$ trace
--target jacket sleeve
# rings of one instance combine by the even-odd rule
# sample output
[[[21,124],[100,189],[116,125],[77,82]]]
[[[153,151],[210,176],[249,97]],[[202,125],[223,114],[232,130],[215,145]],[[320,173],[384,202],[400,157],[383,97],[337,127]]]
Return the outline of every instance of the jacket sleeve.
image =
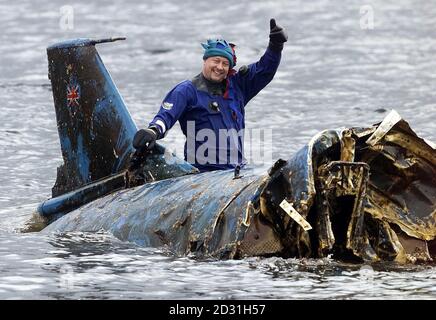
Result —
[[[171,129],[176,122],[183,114],[186,110],[188,106],[193,104],[194,102],[195,93],[189,81],[184,81],[171,90],[166,96],[163,101],[158,112],[151,122],[150,121],[149,127],[155,127],[159,132],[159,139],[165,136],[169,129]]]
[[[244,105],[246,104],[264,88],[273,78],[277,70],[280,63],[281,57],[281,52],[274,51],[268,48],[258,62],[248,65],[248,71],[244,72],[239,72],[235,75],[236,79],[235,79],[241,90],[243,94],[244,98]]]

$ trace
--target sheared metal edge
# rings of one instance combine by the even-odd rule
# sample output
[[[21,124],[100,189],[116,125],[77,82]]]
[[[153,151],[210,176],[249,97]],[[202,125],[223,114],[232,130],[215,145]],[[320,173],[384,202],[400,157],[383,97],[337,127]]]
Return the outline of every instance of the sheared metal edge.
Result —
[[[226,258],[233,259],[237,253],[241,244],[241,242],[245,237],[248,227],[243,222],[244,218],[244,209],[238,206],[235,202],[244,192],[260,182],[260,184],[254,189],[246,194],[243,199],[248,197],[247,206],[250,201],[252,205],[254,203],[259,195],[259,190],[263,190],[264,185],[267,176],[260,176],[252,178],[255,178],[245,186],[238,190],[231,198],[215,217],[214,222],[212,227],[208,227],[205,233],[204,240],[204,256],[212,257],[214,258],[219,257],[224,251]],[[221,221],[229,212],[231,215],[234,210],[236,210],[236,221],[234,233],[235,239],[228,242],[224,246],[216,248],[212,251],[210,245],[214,238],[216,230],[216,228],[220,226]],[[251,217],[260,212],[259,210],[252,210]],[[251,199],[249,194],[252,194]],[[242,210],[238,210],[239,207]]]
[[[404,148],[409,150],[418,156],[423,158],[434,165],[436,165],[436,160],[435,156],[431,154],[428,150],[429,145],[426,145],[422,139],[410,135],[406,135],[400,132],[395,132],[385,135],[385,141],[389,142],[394,143]]]
[[[436,149],[436,144],[431,141],[427,139],[423,138],[423,141],[427,144],[434,150]]]
[[[247,206],[245,211],[245,215],[243,220],[242,223],[244,226],[249,227],[251,220],[250,212],[254,211],[254,207],[252,201],[250,200],[247,204]]]
[[[249,201],[246,208],[245,213],[244,220],[243,218],[242,223],[245,227],[249,227],[251,222],[252,216],[253,215],[259,213],[260,209],[260,203],[259,204],[259,209],[255,211],[253,201],[258,201],[260,202],[260,196],[266,186],[266,185],[270,178],[268,175],[267,175],[262,178],[262,179],[252,198]]]
[[[394,110],[392,110],[384,119],[373,134],[367,139],[366,144],[373,146],[379,142],[386,134],[386,133],[390,131],[395,124],[402,120],[401,116]]]
[[[219,213],[216,217],[212,226],[212,234],[218,222],[221,218],[224,212],[233,201],[248,187],[256,180],[253,180],[242,188],[236,193],[235,193],[222,209],[221,209]]]
[[[300,212],[304,211],[303,217],[307,215],[315,201],[315,197],[317,192],[315,185],[315,171],[319,168],[314,168],[313,159],[313,154],[314,146],[319,139],[323,143],[322,137],[327,135],[329,133],[334,132],[337,136],[339,144],[341,142],[341,138],[342,134],[341,130],[325,130],[321,132],[312,137],[312,138],[307,145],[308,149],[307,156],[307,165],[308,169],[307,182],[307,188],[308,194],[305,200],[303,198],[299,201],[300,209],[297,205],[297,209]]]
[[[255,182],[259,180],[256,179],[252,179],[254,180],[250,182],[244,186],[231,197],[225,205],[216,216],[212,225],[209,229],[207,233],[204,238],[204,245],[207,251],[208,251],[209,242],[213,237],[214,232],[216,227],[218,223],[222,218],[223,215],[225,211],[229,206],[241,193]],[[239,218],[238,223],[238,227],[242,221]]]
[[[296,194],[290,199],[293,203],[293,205],[299,214],[306,219],[312,207],[315,203],[315,198],[318,192],[315,183],[315,176],[317,168],[315,156],[320,154],[331,146],[329,143],[335,141],[339,143],[341,138],[340,130],[325,130],[313,136],[307,145],[307,152],[304,160],[306,164],[305,167],[307,171],[304,177],[306,185],[306,190],[307,194],[302,194],[300,197]],[[309,248],[311,247],[309,237],[309,233],[302,228],[299,228],[295,237],[295,243],[300,256],[305,256],[303,246],[304,245]],[[289,219],[285,230],[290,230],[291,222],[295,220],[287,215],[285,216]],[[291,181],[291,186],[296,184],[292,182],[293,178],[292,171],[289,177]]]
[[[365,211],[375,218],[385,222],[395,224],[407,235],[414,238],[430,241],[436,237],[436,209],[428,217],[428,219],[414,219],[409,214],[406,208],[403,208],[391,198],[380,191],[373,185],[370,184],[367,191],[368,195],[368,202],[365,207]],[[370,145],[373,151],[383,152],[384,144],[374,145],[382,138],[387,142],[397,145],[411,152],[418,157],[429,162],[429,163],[436,166],[436,158],[434,155],[435,147],[434,143],[425,139],[418,137],[403,119],[393,110],[382,122],[366,143]],[[404,133],[401,125],[399,130],[395,130],[394,125],[404,123],[408,133]],[[384,153],[385,156],[392,160],[394,165],[401,169],[396,163],[395,159]],[[401,255],[396,260],[400,262],[405,260],[405,256]],[[384,128],[379,130],[385,123]],[[399,241],[396,245],[400,244]]]
[[[330,136],[331,132],[335,132],[338,140],[337,142],[340,143],[342,134],[341,135],[341,130],[325,130],[321,132],[312,137],[312,138],[307,145],[308,150],[306,155],[307,171],[308,169],[306,182],[307,186],[307,196],[300,199],[302,200],[292,199],[297,201],[297,209],[303,217],[307,217],[312,206],[316,204],[316,197],[321,194],[321,190],[317,191],[315,183],[315,170],[319,169],[314,167],[313,161],[315,145],[318,142],[324,143],[326,138],[325,137],[323,142],[323,136]],[[320,247],[323,247],[328,243],[335,240],[329,236],[333,236],[332,230],[327,230],[327,239],[323,238],[320,238]],[[300,230],[300,234],[295,237],[299,238],[298,243],[304,240],[302,239],[303,235],[309,235],[302,227]],[[330,222],[328,218],[328,224],[330,227]],[[319,229],[319,226],[316,227]],[[291,176],[288,178],[292,178]]]
[[[237,239],[235,245],[233,245],[231,253],[231,258],[235,258],[234,257],[239,249],[241,244],[245,236],[249,226],[245,225],[244,222],[245,218],[240,214],[238,221],[236,229]],[[250,222],[254,215],[259,214],[260,210],[260,202],[259,205],[259,209],[255,210],[253,203],[256,199],[260,198],[260,194],[263,190],[269,177],[268,175],[262,178],[260,184],[255,191],[252,199],[247,203],[251,203],[251,206],[253,209],[249,218],[248,218]],[[247,208],[250,206],[247,204]]]
[[[312,205],[313,205],[314,199],[316,192],[314,175],[313,160],[312,162],[313,154],[313,147],[316,142],[320,137],[324,135],[324,131],[317,134],[313,137],[312,138],[308,144],[307,165],[309,171],[308,174],[308,182],[307,180],[308,186],[308,201],[311,203],[306,203],[306,207],[307,205],[306,216],[309,211]]]
[[[193,229],[193,223],[191,223],[188,233],[188,245],[186,245],[185,252],[185,254],[189,254],[191,250],[190,249],[189,243],[191,243],[193,241],[197,241],[199,238],[199,234],[195,233]],[[186,216],[185,220],[194,216],[194,214],[192,211],[192,204],[193,202],[191,198],[190,204],[188,206],[189,210],[188,208],[189,213]],[[196,194],[193,198],[197,198],[199,197],[209,189],[210,188],[206,188],[201,191],[201,192]],[[206,247],[205,243],[204,242],[204,247]],[[206,237],[205,235],[204,240]]]
[[[375,126],[367,128],[366,128],[361,131],[358,130],[363,128],[351,128],[353,135],[354,135],[359,138],[361,138],[369,135],[374,133],[376,131],[377,127]]]
[[[369,184],[367,191],[369,201],[365,207],[365,212],[367,212],[377,219],[398,225],[403,232],[412,237],[429,241],[434,239],[436,236],[436,224],[430,225],[421,220],[420,222],[415,221],[410,218],[406,211],[388,198],[374,186]],[[436,217],[436,210],[434,210],[431,216]],[[425,229],[433,232],[426,232]]]
[[[413,214],[411,217],[406,208],[403,208],[391,198],[380,191],[374,185],[369,185],[368,192],[368,198],[369,202],[365,209],[366,212],[379,219],[390,223],[397,224],[403,232],[412,237],[429,241],[436,237],[436,224],[431,222],[436,220],[436,209],[428,217],[428,219],[413,219]],[[407,127],[406,129],[411,131],[405,134],[401,125],[399,130],[394,130],[385,134],[384,141],[397,145],[411,152],[419,158],[423,159],[433,165],[436,165],[436,158],[434,154],[434,147],[426,141],[415,134],[406,121],[401,120]],[[379,152],[383,152],[383,145],[376,145],[369,148]],[[383,154],[392,160],[394,165],[398,167],[395,162],[395,158],[390,157],[389,154]]]
[[[395,261],[402,264],[406,263],[409,261],[406,252],[399,239],[395,231],[390,227],[388,223],[384,222],[386,225],[386,231],[387,231],[390,238],[390,242],[393,246],[393,248],[397,254],[394,260]]]

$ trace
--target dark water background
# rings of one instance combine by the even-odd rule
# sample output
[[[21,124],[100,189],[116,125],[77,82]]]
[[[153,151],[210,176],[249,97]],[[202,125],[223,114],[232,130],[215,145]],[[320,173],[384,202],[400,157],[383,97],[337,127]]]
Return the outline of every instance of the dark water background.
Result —
[[[0,299],[80,299],[87,298],[110,299],[140,298],[155,299],[237,299],[278,298],[353,299],[436,299],[436,268],[431,266],[346,265],[327,260],[261,259],[255,258],[238,261],[200,261],[174,257],[161,250],[145,248],[121,242],[107,234],[75,234],[43,236],[36,233],[24,234],[19,232],[38,204],[50,196],[58,165],[62,164],[50,85],[47,76],[46,46],[61,40],[80,37],[101,38],[127,35],[128,41],[100,45],[98,49],[138,126],[145,126],[152,117],[166,92],[177,83],[198,73],[201,67],[201,42],[210,36],[220,35],[237,44],[238,65],[255,62],[267,46],[270,16],[289,31],[289,40],[283,53],[282,63],[274,81],[248,104],[245,122],[248,128],[271,128],[273,132],[272,158],[288,158],[320,130],[351,126],[365,126],[381,121],[390,109],[396,109],[421,137],[436,141],[436,3],[432,1],[247,1],[221,1],[217,3],[190,0],[186,1],[75,1],[70,3],[74,13],[73,30],[68,30],[62,22],[61,7],[66,3],[51,1],[11,1],[0,0],[0,151]],[[374,11],[374,29],[362,29],[360,7],[370,4]],[[176,150],[183,142],[179,128],[174,128],[163,143]]]

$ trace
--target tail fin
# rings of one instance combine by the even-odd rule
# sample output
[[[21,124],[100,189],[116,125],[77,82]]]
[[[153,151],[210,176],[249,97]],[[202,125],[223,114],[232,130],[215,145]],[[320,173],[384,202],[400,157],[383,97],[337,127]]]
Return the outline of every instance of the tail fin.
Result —
[[[51,81],[56,112],[57,123],[64,164],[58,167],[56,182],[52,190],[52,196],[54,197],[76,189],[86,184],[118,172],[127,167],[129,157],[132,151],[131,141],[137,129],[109,73],[106,69],[95,47],[96,43],[109,42],[121,39],[112,38],[101,40],[80,39],[58,43],[47,48],[49,67],[49,77]]]

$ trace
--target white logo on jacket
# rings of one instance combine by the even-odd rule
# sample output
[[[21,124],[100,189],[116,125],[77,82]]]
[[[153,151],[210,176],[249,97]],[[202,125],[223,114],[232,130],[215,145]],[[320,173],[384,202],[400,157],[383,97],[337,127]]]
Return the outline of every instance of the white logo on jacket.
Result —
[[[168,102],[163,102],[162,107],[166,110],[171,110],[171,109],[173,106],[173,104]]]

